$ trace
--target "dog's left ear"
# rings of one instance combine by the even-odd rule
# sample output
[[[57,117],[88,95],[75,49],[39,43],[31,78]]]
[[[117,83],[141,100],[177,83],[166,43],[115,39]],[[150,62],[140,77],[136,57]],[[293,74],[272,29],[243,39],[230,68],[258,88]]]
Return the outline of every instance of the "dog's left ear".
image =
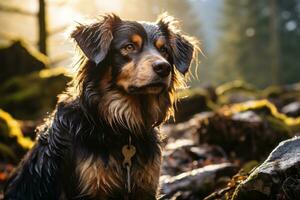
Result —
[[[160,29],[167,35],[169,39],[172,52],[173,60],[174,64],[178,71],[184,74],[188,71],[191,64],[191,62],[194,56],[194,50],[195,48],[194,39],[191,38],[182,34],[175,24],[179,23],[172,17],[165,13],[158,17],[157,23]]]
[[[111,42],[113,39],[113,27],[116,23],[121,22],[121,19],[117,16],[113,14],[109,14],[111,15],[106,15],[102,17],[102,19],[98,22],[93,23],[88,25],[84,25],[80,24],[76,28],[71,34],[71,36],[75,41],[87,58],[93,61],[98,64],[104,59],[108,52]]]

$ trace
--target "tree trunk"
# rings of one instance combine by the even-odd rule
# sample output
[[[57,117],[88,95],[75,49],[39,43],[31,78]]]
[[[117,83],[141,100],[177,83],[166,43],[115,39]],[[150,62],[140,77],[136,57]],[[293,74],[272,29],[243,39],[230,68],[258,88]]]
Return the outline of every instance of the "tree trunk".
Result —
[[[38,44],[40,52],[41,52],[46,55],[47,55],[47,36],[46,25],[47,27],[46,20],[46,9],[45,0],[39,0],[39,7],[38,16],[39,34],[39,39]]]

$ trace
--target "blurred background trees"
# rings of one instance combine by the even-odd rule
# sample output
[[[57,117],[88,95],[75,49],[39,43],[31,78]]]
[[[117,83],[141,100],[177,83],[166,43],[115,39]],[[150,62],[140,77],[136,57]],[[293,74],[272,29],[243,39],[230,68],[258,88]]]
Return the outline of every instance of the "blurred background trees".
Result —
[[[281,0],[264,0],[257,2],[249,0],[236,1],[232,0],[225,0],[224,9],[224,17],[222,21],[221,29],[223,33],[220,39],[220,43],[218,49],[216,67],[223,72],[219,78],[225,80],[230,80],[234,78],[240,78],[245,81],[250,82],[260,87],[264,87],[270,84],[285,84],[299,81],[300,67],[299,58],[300,46],[296,44],[300,42],[300,4],[299,0],[279,1]]]
[[[192,80],[193,87],[206,82],[215,84],[238,79],[251,83],[259,87],[265,87],[271,84],[285,84],[299,81],[300,65],[299,59],[300,23],[300,0],[263,0],[256,2],[249,0],[236,1],[232,0],[166,0],[162,1],[156,0],[119,0],[103,1],[91,0],[87,1],[79,0],[56,0],[52,1],[42,0],[27,0],[26,4],[21,0],[3,0],[0,4],[0,21],[2,29],[0,31],[0,44],[7,44],[8,39],[21,37],[41,52],[48,55],[50,59],[50,67],[60,66],[71,67],[73,49],[72,45],[67,39],[65,32],[66,28],[89,17],[93,18],[106,12],[114,12],[126,19],[135,20],[156,20],[157,15],[165,11],[181,20],[184,31],[198,38],[205,56],[200,55],[201,64],[198,73],[199,80]]]

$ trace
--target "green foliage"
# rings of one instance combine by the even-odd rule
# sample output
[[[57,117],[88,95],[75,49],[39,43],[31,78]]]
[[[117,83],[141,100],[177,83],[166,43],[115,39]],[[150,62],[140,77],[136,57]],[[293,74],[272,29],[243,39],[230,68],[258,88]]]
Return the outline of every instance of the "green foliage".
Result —
[[[35,72],[29,74],[24,76],[16,76],[7,81],[2,85],[0,87],[0,94],[2,98],[0,100],[0,107],[8,111],[15,117],[19,119],[35,119],[40,118],[46,115],[46,113],[52,111],[55,106],[57,99],[57,95],[61,93],[65,89],[66,85],[70,78],[65,76],[65,70],[60,68],[55,68],[53,69],[48,69]]]
[[[218,72],[216,77],[223,81],[233,80],[238,78],[254,84],[259,87],[264,87],[271,84],[285,84],[299,81],[300,67],[299,56],[296,55],[300,50],[299,44],[300,40],[299,16],[300,12],[298,0],[285,1],[267,0],[258,1],[244,0],[240,1],[230,0],[225,0],[224,17],[221,27],[223,31],[217,55],[217,60],[215,64]]]
[[[278,1],[279,6],[281,14],[280,25],[280,41],[281,56],[280,54],[281,62],[280,74],[282,77],[282,83],[292,83],[296,81],[299,81],[300,77],[300,59],[299,55],[300,49],[300,8],[300,0],[290,0],[288,1]]]

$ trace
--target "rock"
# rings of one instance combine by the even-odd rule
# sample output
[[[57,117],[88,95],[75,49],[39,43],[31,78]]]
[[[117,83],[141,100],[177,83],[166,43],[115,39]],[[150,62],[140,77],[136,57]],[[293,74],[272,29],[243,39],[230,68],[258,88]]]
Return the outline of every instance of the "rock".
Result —
[[[232,120],[237,121],[243,122],[256,123],[260,123],[262,122],[262,118],[254,112],[252,111],[244,111],[246,112],[237,113],[233,114],[232,119]]]
[[[167,136],[168,140],[171,140],[168,142],[172,142],[172,140],[180,138],[183,139],[189,139],[194,141],[198,141],[198,132],[197,132],[201,124],[201,122],[214,115],[214,113],[212,112],[203,112],[195,115],[187,121],[175,124],[167,124],[162,127],[161,131]]]
[[[225,187],[224,185],[218,188],[216,188],[216,191],[215,191],[208,196],[203,199],[204,200],[231,200],[232,197],[235,190],[238,185],[248,177],[249,172],[253,169],[258,166],[258,162],[253,160],[251,161],[249,161],[242,165],[241,168],[237,174],[235,174],[227,183]]]
[[[199,143],[204,144],[206,143],[220,145],[230,156],[241,158],[244,160],[259,160],[264,159],[267,154],[281,141],[290,137],[290,129],[281,121],[271,116],[265,115],[259,115],[252,111],[238,112],[228,116],[220,112],[216,113],[204,120],[200,121],[198,132],[199,134]]]
[[[221,147],[214,145],[198,145],[194,144],[192,140],[180,139],[168,144],[164,149],[163,154],[162,175],[173,175],[171,176],[177,175],[180,173],[188,171],[208,165],[213,164],[218,164],[228,162],[227,155]]]
[[[0,51],[0,59],[1,61],[0,66],[1,70],[0,77],[0,83],[3,83],[3,81],[7,80],[14,76],[19,75],[23,75],[28,74],[32,72],[37,71],[44,69],[46,69],[47,61],[48,63],[48,58],[44,55],[40,53],[30,49],[23,41],[16,41],[9,46],[10,47],[1,48]]]
[[[214,104],[214,103],[217,99],[217,97],[215,93],[214,88],[210,87],[205,87],[207,88],[199,88],[183,90],[184,91],[179,92],[179,100],[176,106],[175,117],[176,123],[184,122],[184,121],[188,120],[194,115],[201,112],[211,110],[210,105],[210,104]]]
[[[236,171],[236,166],[230,163],[221,163],[223,164],[210,165],[179,174],[179,175],[171,177],[169,176],[163,176],[161,179],[162,199],[191,199],[191,197],[184,192],[191,192],[198,195],[198,199],[202,198],[213,190],[217,183],[217,181],[220,177],[229,176],[233,175]],[[184,194],[188,196],[184,198],[180,194]],[[176,198],[172,198],[173,196],[177,196]]]
[[[293,117],[299,117],[300,115],[300,102],[291,102],[293,103],[288,103],[290,104],[286,105],[282,108],[282,112],[287,115]]]
[[[259,199],[261,200],[268,199],[299,200],[300,194],[300,137],[294,137],[294,138],[281,142],[272,152],[266,160],[257,168],[250,174],[248,178],[244,181],[237,187],[232,199],[233,200],[248,200]]]
[[[70,81],[69,77],[65,76],[65,70],[61,68],[54,68],[52,69],[48,69],[35,72],[22,76],[16,76],[4,82],[0,87],[0,107],[4,109],[14,116],[15,118],[20,119],[33,120],[37,119],[42,118],[49,112],[53,110],[56,104],[57,100],[57,95],[64,91],[66,84]]]

